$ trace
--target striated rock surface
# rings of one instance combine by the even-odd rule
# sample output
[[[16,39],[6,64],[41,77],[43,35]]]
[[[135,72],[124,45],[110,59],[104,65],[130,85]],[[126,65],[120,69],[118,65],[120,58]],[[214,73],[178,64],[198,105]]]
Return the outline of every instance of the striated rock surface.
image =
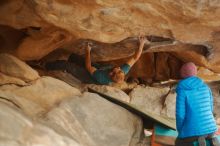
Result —
[[[155,113],[159,115],[168,117],[173,118],[175,118],[175,113],[176,97],[175,88],[173,87],[170,88],[166,87],[142,87],[138,86],[131,91],[129,95],[131,99],[130,103],[140,108],[144,111],[149,111],[153,113]],[[220,107],[220,96],[219,92],[220,90],[219,86],[219,82],[215,82],[217,83],[210,83],[208,84],[211,89],[213,93],[214,103],[214,115],[216,120],[219,119],[220,115],[219,109]]]
[[[125,109],[119,106],[112,103],[101,97],[96,94],[90,93],[84,93],[83,96],[77,97],[72,98],[63,102],[56,108],[55,108],[48,113],[45,118],[45,122],[61,132],[61,129],[67,133],[71,138],[75,139],[83,146],[88,146],[86,145],[95,146],[130,146],[135,146],[140,140],[142,132],[142,123],[141,119],[132,114]]]
[[[74,87],[80,90],[83,90],[84,86],[81,81],[77,78],[73,76],[73,75],[66,72],[60,71],[40,71],[41,73],[41,75],[46,76],[50,76],[54,78],[56,78],[72,86],[73,87]]]
[[[130,103],[136,106],[142,110],[145,111],[154,113],[158,115],[161,115],[173,118],[175,118],[175,96],[176,98],[175,94],[169,92],[170,90],[170,88],[166,87],[165,88],[155,87],[144,87],[138,86],[140,87],[135,88],[131,91],[129,95],[131,98],[131,99]]]
[[[81,93],[79,90],[71,86],[66,83],[56,79],[49,77],[40,77],[36,71],[22,61],[10,55],[6,54],[0,54],[1,61],[0,64],[0,72],[1,70],[0,77],[1,81],[0,82],[0,97],[3,99],[12,103],[16,106],[20,108],[28,115],[32,117],[39,116],[43,114],[61,102],[64,98],[69,98],[75,95],[80,95]]]
[[[220,23],[218,18],[220,17],[218,14],[220,5],[218,1],[213,0],[207,1],[193,1],[187,2],[182,0],[180,1],[161,1],[163,0],[155,1],[125,1],[121,0],[117,1],[108,1],[100,0],[86,1],[52,0],[39,1],[35,0],[30,2],[23,0],[21,1],[3,1],[1,5],[1,14],[0,16],[1,24],[8,25],[18,28],[24,28],[28,26],[43,27],[49,24],[63,29],[68,31],[78,38],[89,38],[100,41],[107,42],[116,42],[132,35],[137,34],[141,31],[146,34],[154,34],[154,35],[171,37],[184,42],[199,43],[211,41],[215,35],[213,32],[218,32]]]
[[[174,1],[160,0],[156,1],[152,0],[148,1],[127,1],[121,0],[115,1],[103,0],[81,1],[77,0],[73,1],[69,0],[46,0],[42,1],[34,0],[30,1],[24,0],[17,1],[13,0],[7,1],[3,0],[0,6],[0,23],[3,27],[10,26],[18,30],[22,31],[21,36],[16,38],[20,41],[15,41],[14,49],[13,53],[20,58],[24,60],[38,60],[50,53],[58,48],[65,48],[72,52],[80,54],[84,54],[83,47],[87,41],[91,41],[93,45],[94,50],[91,57],[96,61],[106,61],[124,58],[132,55],[137,44],[137,36],[140,32],[147,36],[151,43],[149,52],[175,52],[175,56],[184,61],[194,61],[198,65],[208,68],[216,72],[220,72],[219,63],[219,42],[220,38],[219,31],[220,22],[219,20],[220,2],[215,0],[195,1],[196,0],[186,1],[182,0],[178,1]],[[8,41],[14,35],[6,35],[0,34],[0,42],[3,44],[9,44]],[[9,45],[3,45],[5,49],[13,47]]]
[[[1,59],[0,66],[0,71],[5,74],[14,77],[19,78],[25,81],[32,81],[38,79],[39,77],[38,73],[30,67],[25,63],[21,61],[15,57],[8,54],[0,54],[0,61]]]
[[[219,81],[220,79],[220,74],[216,73],[215,73],[212,71],[206,68],[202,67],[198,67],[198,68],[197,72],[198,71],[197,75],[204,80],[204,81],[209,82]]]
[[[42,58],[42,57],[69,42],[72,40],[72,36],[67,32],[61,29],[50,27],[39,30],[32,30],[27,32],[29,36],[29,37],[24,38],[21,42],[19,46],[16,50],[14,54],[18,57],[24,60],[38,60]]]
[[[6,85],[0,87],[0,96],[5,98],[14,102],[27,114],[31,116],[39,116],[50,110],[52,108],[57,105],[63,100],[67,98],[69,98],[75,95],[79,95],[81,94],[79,90],[59,80],[49,77],[43,77],[39,79],[30,83],[31,84],[23,87]]]
[[[175,118],[176,104],[176,94],[174,90],[173,92],[171,91],[166,97],[165,102],[163,104],[163,108],[161,112],[161,114],[167,115],[166,116],[171,118]]]
[[[32,146],[36,145],[49,146],[53,145],[56,146],[80,146],[75,140],[65,136],[59,134],[52,129],[46,126],[39,123],[37,123],[33,121],[16,108],[0,102],[0,130],[1,128],[0,135],[0,145],[3,146]]]
[[[86,93],[82,96],[73,96],[71,99],[65,100],[57,107],[52,109],[52,110],[42,117],[34,120],[23,114],[23,110],[16,107],[15,106],[0,102],[0,129],[1,127],[0,136],[0,145],[9,146],[32,146],[36,145],[51,146],[51,145],[58,146],[101,146],[99,145],[108,146],[113,146],[117,145],[128,146],[136,146],[140,142],[143,128],[142,121],[141,119],[127,111],[127,110],[112,103],[95,94],[90,93]]]
[[[78,89],[73,86],[82,84],[73,78],[68,82],[69,84],[55,78],[44,76],[31,81],[26,82],[24,77],[14,77],[12,73],[8,75],[1,73],[0,76],[1,80],[0,89],[0,145],[5,146],[33,146],[37,145],[48,146],[100,146],[100,145],[107,146],[136,146],[141,143],[143,131],[143,124],[140,118],[121,107],[112,103],[96,94],[86,92],[82,94]],[[18,72],[29,70],[36,72],[26,64],[18,59],[12,62],[6,67],[17,66],[18,62],[24,66],[16,68]],[[55,76],[64,80],[64,81],[68,80],[68,74],[57,72],[53,72]],[[116,91],[115,95],[123,95],[123,98],[129,98],[128,96],[124,97],[125,93],[112,87],[110,90],[112,94]]]
[[[215,83],[210,83],[209,85],[212,91],[213,96],[214,98],[214,102],[213,100],[214,104],[214,115],[216,119],[219,119],[220,117],[220,109],[219,111],[220,105],[220,94],[219,90],[220,92],[219,82]]]
[[[90,84],[86,86],[92,89],[101,93],[103,93],[110,96],[122,101],[126,102],[130,102],[130,98],[126,93],[121,90],[117,88],[105,85],[100,85]]]
[[[0,72],[0,85],[13,84],[20,85],[23,86],[28,84],[22,80],[18,78],[9,76],[4,74]]]

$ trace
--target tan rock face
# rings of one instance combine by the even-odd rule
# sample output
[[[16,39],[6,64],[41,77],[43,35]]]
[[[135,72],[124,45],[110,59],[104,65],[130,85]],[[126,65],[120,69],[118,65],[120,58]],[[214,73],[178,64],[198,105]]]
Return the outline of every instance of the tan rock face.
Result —
[[[220,9],[220,4],[217,0],[198,1],[192,0],[187,2],[182,0],[178,1],[168,1],[160,0],[156,1],[152,0],[148,1],[130,1],[120,0],[116,1],[102,0],[83,1],[77,0],[73,1],[69,0],[50,0],[40,1],[36,0],[30,1],[23,0],[19,1],[11,0],[1,2],[0,11],[0,24],[10,26],[17,29],[24,29],[26,36],[20,41],[18,46],[13,53],[20,58],[24,60],[38,60],[60,47],[65,48],[72,52],[82,55],[84,51],[83,47],[87,41],[93,41],[93,50],[92,57],[94,61],[107,61],[125,58],[132,55],[137,44],[137,36],[140,32],[147,36],[151,42],[155,42],[149,36],[158,36],[164,38],[168,38],[172,40],[176,40],[176,44],[152,47],[149,52],[173,52],[181,61],[191,61],[195,62],[199,65],[206,67],[216,72],[220,72],[219,63],[219,57],[220,23],[219,15]],[[214,54],[208,61],[205,53],[197,52],[199,44],[201,48],[206,47],[212,47]],[[156,74],[156,79],[166,79],[168,72],[166,72],[162,75]],[[0,42],[5,42],[5,39],[10,41],[10,35],[8,39],[4,37],[0,33]],[[7,45],[3,47],[12,47]],[[159,70],[163,70],[161,67]],[[173,74],[172,70],[170,73]]]
[[[58,134],[55,130],[37,122],[33,121],[24,114],[17,109],[4,103],[0,102],[0,129],[1,127],[0,135],[1,139],[0,141],[0,145],[9,146],[29,146],[40,145],[49,146],[53,145],[66,146],[80,146],[76,141],[72,139],[62,135]]]
[[[103,93],[110,96],[122,101],[130,103],[128,102],[130,102],[130,98],[126,93],[119,89],[114,87],[103,85],[97,85],[92,84],[88,85],[89,88],[93,88],[92,89],[101,93]]]
[[[47,54],[69,42],[72,38],[72,36],[67,32],[63,30],[51,27],[49,29],[49,27],[38,31],[30,31],[29,34],[30,36],[22,40],[22,41],[17,49],[15,53],[18,58],[25,60],[31,60],[33,59],[38,60],[42,58],[45,54]]]
[[[81,94],[79,90],[59,80],[49,77],[42,77],[36,81],[32,82],[28,85],[23,87],[6,85],[7,86],[1,86],[0,89],[0,95],[6,99],[12,101],[21,108],[22,108],[25,113],[33,117],[35,116],[39,116],[43,114],[58,104],[64,99],[72,97],[74,95],[79,95]]]
[[[12,103],[17,107],[21,108],[26,114],[32,117],[39,116],[43,114],[53,107],[60,103],[64,99],[68,98],[74,95],[80,95],[81,93],[79,90],[59,80],[49,77],[40,77],[37,72],[25,63],[15,57],[8,54],[0,54],[0,61],[1,59],[0,66],[0,96],[3,100],[8,101]]]
[[[49,125],[53,127],[57,130],[61,131],[61,129],[67,133],[71,138],[75,139],[83,146],[88,146],[86,145],[95,146],[129,146],[127,145],[135,146],[139,142],[141,137],[143,125],[141,119],[129,112],[125,109],[117,105],[112,103],[96,94],[86,92],[80,97],[75,96],[74,98],[67,100],[63,102],[56,108],[55,108],[48,113],[45,118],[45,122]]]
[[[49,1],[50,0],[40,1],[35,0],[31,2],[23,1],[13,1],[5,2],[1,7],[1,18],[1,24],[11,25],[18,28],[22,28],[28,26],[42,26],[46,23],[48,23],[63,29],[67,30],[79,38],[89,38],[106,42],[115,42],[132,35],[137,34],[141,31],[147,34],[153,34],[161,36],[167,36],[176,38],[178,40],[196,43],[212,40],[212,33],[217,30],[220,23],[218,14],[220,10],[218,1],[211,0],[202,2],[198,1],[192,1],[188,2],[182,1],[171,1],[173,2],[158,0],[160,1],[150,1],[146,2],[142,1],[125,1],[121,0],[117,1],[106,1],[102,0],[84,1],[57,0]],[[9,17],[4,17],[6,13]],[[183,33],[185,32],[191,32],[189,33]]]
[[[216,119],[216,120],[220,118],[220,110],[219,112],[220,104],[220,95],[219,91],[220,91],[219,87],[219,83],[217,81],[216,85],[215,83],[213,84],[209,84],[210,88],[211,87],[213,98],[214,96],[214,115]]]
[[[0,85],[11,84],[21,85],[22,86],[27,85],[27,83],[26,83],[22,80],[18,78],[14,77],[11,77],[4,74],[0,73]]]
[[[170,88],[166,87],[165,88],[149,87],[144,87],[138,86],[140,87],[135,88],[131,91],[129,95],[131,99],[130,104],[131,104],[137,107],[143,111],[150,112],[154,113],[155,114],[164,116],[172,118],[175,118],[175,94],[169,92]]]
[[[66,72],[60,71],[49,71],[48,73],[47,71],[47,76],[51,76],[55,78],[59,79],[65,82],[73,87],[77,88],[78,89],[82,89],[83,91],[83,86],[80,80],[79,80],[70,74]]]
[[[86,92],[83,94],[77,89],[60,80],[55,79],[51,77],[40,77],[27,83],[23,80],[27,79],[19,76],[14,78],[15,73],[5,72],[9,74],[0,73],[0,78],[0,145],[9,146],[32,146],[37,145],[52,146],[98,146],[96,145],[111,146],[119,145],[128,146],[134,146],[140,142],[143,128],[143,124],[140,118],[123,108],[108,101],[96,94]],[[9,60],[8,68],[15,66],[18,72],[24,71],[35,71],[23,62],[9,55],[6,56],[12,60]],[[112,93],[116,92],[115,95],[126,95],[123,91],[105,87]],[[59,74],[56,72],[57,77],[67,81],[65,74]],[[79,83],[72,79],[68,84],[75,83]]]
[[[5,74],[10,76],[19,78],[25,81],[30,81],[38,79],[39,77],[38,73],[30,67],[25,63],[21,61],[15,57],[8,54],[0,54],[0,61],[1,59],[0,66],[0,71]]]

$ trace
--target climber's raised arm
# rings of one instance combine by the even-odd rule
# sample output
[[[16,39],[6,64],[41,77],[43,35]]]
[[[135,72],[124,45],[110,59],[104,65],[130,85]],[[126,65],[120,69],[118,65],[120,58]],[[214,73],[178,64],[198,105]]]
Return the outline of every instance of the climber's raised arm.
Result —
[[[135,53],[126,63],[131,67],[137,62],[141,55],[143,50],[144,46],[145,43],[149,41],[143,36],[139,36],[139,47],[135,52]]]
[[[96,68],[91,65],[91,54],[90,56],[91,49],[91,45],[90,47],[89,42],[86,47],[86,51],[85,62],[85,66],[88,71],[91,75],[96,71]]]

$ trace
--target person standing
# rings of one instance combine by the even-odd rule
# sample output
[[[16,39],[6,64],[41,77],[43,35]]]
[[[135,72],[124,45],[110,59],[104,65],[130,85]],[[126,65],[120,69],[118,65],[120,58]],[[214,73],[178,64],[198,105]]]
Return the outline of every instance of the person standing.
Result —
[[[200,78],[196,76],[197,72],[196,64],[189,62],[183,65],[180,70],[180,75],[182,78],[178,84],[176,90],[177,95],[176,100],[176,125],[178,133],[178,136],[175,142],[175,146],[192,146],[196,143],[199,143],[199,146],[206,146],[206,140],[210,141],[212,146],[219,146],[218,140],[214,136],[214,134],[217,130],[217,126],[213,114],[213,98],[212,93],[208,85],[203,82]]]

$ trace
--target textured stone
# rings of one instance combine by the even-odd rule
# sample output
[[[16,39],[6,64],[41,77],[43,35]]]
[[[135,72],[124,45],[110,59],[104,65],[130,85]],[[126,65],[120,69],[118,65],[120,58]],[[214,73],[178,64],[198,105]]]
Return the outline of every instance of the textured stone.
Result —
[[[180,77],[180,76],[179,72],[183,62],[174,56],[170,54],[169,57],[168,64],[170,72],[170,77],[173,79],[179,79]]]
[[[9,26],[1,25],[0,26],[0,45],[1,43],[0,49],[0,53],[4,53],[8,52],[9,53],[13,53],[13,52],[19,45],[22,39],[27,35],[24,34],[26,33],[22,31]]]
[[[84,2],[77,0],[73,2],[68,0],[44,1],[38,1],[36,0],[32,2],[21,1],[17,2],[14,1],[6,2],[1,6],[1,14],[0,18],[2,24],[12,25],[15,27],[20,28],[30,26],[44,26],[45,22],[64,29],[81,38],[89,38],[101,41],[114,42],[121,40],[133,34],[138,34],[140,31],[149,34],[153,34],[161,36],[168,36],[176,38],[177,40],[186,41],[194,43],[199,42],[204,42],[212,39],[212,32],[217,31],[220,23],[218,20],[219,5],[218,1],[192,1],[188,2],[180,1],[161,1],[163,0],[155,1],[141,2],[125,1],[120,0],[118,1],[102,1],[104,0],[88,1]],[[8,13],[8,17],[4,16]],[[189,32],[183,35],[184,32]]]
[[[155,62],[154,53],[145,53],[147,54],[143,54],[141,57],[135,64],[131,69],[128,75],[128,76],[132,76],[134,78],[141,78],[146,80],[148,79],[152,79],[154,77],[155,73]]]
[[[176,108],[175,104],[176,106],[176,95],[175,90],[174,92],[170,92],[167,96],[164,103],[163,108],[161,112],[162,114],[167,116],[168,117],[175,119],[175,114]]]
[[[23,0],[19,1],[3,1],[5,0],[1,1],[1,5],[0,9],[1,9],[0,19],[1,24],[5,25],[9,25],[14,27],[15,28],[24,28],[28,26],[33,26],[37,27],[42,25],[45,22],[43,21],[42,21],[40,17],[35,14],[34,10],[29,7],[27,3]],[[7,13],[7,18],[6,16]],[[28,24],[30,25],[27,25]]]
[[[130,98],[126,93],[119,89],[114,87],[103,85],[99,85],[91,84],[86,86],[90,87],[88,88],[92,88],[92,89],[101,93],[103,93],[110,96],[122,101],[126,102],[130,102]]]
[[[217,123],[220,127],[220,118],[217,119]]]
[[[17,49],[14,54],[18,57],[23,60],[38,60],[54,50],[61,47],[71,41],[72,37],[69,33],[63,30],[57,28],[51,27],[43,29],[42,29],[38,31],[31,31],[27,34],[29,34],[29,37],[24,38]]]
[[[27,85],[27,83],[26,83],[22,80],[18,78],[5,75],[6,74],[2,74],[0,71],[0,85],[11,84],[21,85],[22,86]]]
[[[179,73],[180,68],[183,63],[183,61],[182,61],[171,54],[163,52],[158,52],[160,53],[155,53],[155,61],[156,59],[155,67],[155,80],[161,81],[165,80],[174,79],[178,79],[180,78]]]
[[[63,135],[61,135],[54,131],[54,129],[52,129],[43,125],[39,124],[35,124],[33,128],[29,131],[28,131],[23,135],[22,140],[24,145],[29,146],[29,145],[33,146],[37,145],[52,146],[50,145],[59,146],[81,146],[80,144],[73,139],[70,138]]]
[[[110,102],[96,94],[90,93],[84,93],[83,96],[77,97],[72,98],[61,103],[59,107],[55,108],[47,114],[45,118],[45,122],[49,125],[60,131],[63,130],[67,132],[69,136],[76,140],[83,146],[88,146],[86,145],[95,146],[99,145],[106,146],[135,146],[139,142],[143,127],[141,119],[127,111],[127,110]]]
[[[20,110],[12,106],[7,106],[7,105],[0,102],[0,109],[1,107],[0,114],[0,125],[1,129],[0,133],[0,137],[6,139],[11,139],[17,141],[19,141],[20,135],[23,131],[23,130],[27,128],[31,128],[33,126],[32,123],[29,118],[28,118],[17,110]]]
[[[214,102],[213,100],[214,104],[214,115],[216,119],[220,118],[220,109],[219,111],[220,107],[220,95],[219,91],[220,91],[219,83],[218,82],[216,83],[210,83],[209,86],[211,88],[213,97],[214,97]]]
[[[39,116],[51,109],[53,107],[60,103],[63,99],[69,98],[75,95],[79,95],[81,94],[79,90],[59,80],[49,77],[43,77],[33,82],[32,81],[30,85],[22,87],[9,85],[3,86],[0,87],[0,96],[12,101],[21,108],[22,108],[24,112],[30,116]]]
[[[198,71],[197,75],[205,81],[208,82],[219,81],[220,79],[220,74],[218,74],[206,68],[202,67],[198,67]]]
[[[52,129],[46,126],[39,123],[33,121],[16,108],[12,106],[9,106],[5,104],[0,102],[0,130],[1,128],[0,135],[0,145],[3,146],[34,146],[38,145],[49,146],[53,145],[56,146],[79,146],[79,144],[72,139],[68,138],[69,137],[62,136],[57,133]]]
[[[156,69],[155,80],[168,80],[170,77],[170,72],[168,64],[169,54],[165,53],[156,53]]]
[[[30,67],[25,63],[21,61],[15,57],[8,54],[0,54],[0,61],[1,59],[0,66],[0,71],[5,74],[9,76],[16,77],[22,79],[24,81],[30,81],[38,79],[39,77],[38,73]]]
[[[171,51],[179,52],[177,56],[184,61],[192,61],[197,63],[198,65],[206,67],[220,73],[219,62],[219,34],[220,18],[219,14],[220,8],[219,1],[214,0],[200,1],[166,1],[162,0],[154,1],[126,1],[122,0],[114,1],[105,1],[101,0],[87,1],[53,0],[37,1],[39,0],[27,1],[23,0],[19,1],[7,1],[3,0],[0,6],[0,24],[23,30],[27,35],[20,44],[14,54],[25,60],[34,60],[39,59],[56,49],[61,47],[68,48],[69,51],[76,52],[81,55],[85,50],[81,48],[86,42],[94,40],[93,45],[94,49],[92,57],[94,61],[108,61],[127,57],[133,54],[135,46],[137,47],[137,36],[140,32],[147,36],[151,42],[160,42],[164,40],[176,40],[174,44],[166,45],[161,48],[156,47],[151,50],[155,52],[162,51],[170,52]],[[214,54],[207,60],[204,54],[192,51],[199,47],[204,48],[212,48]],[[4,40],[10,40],[10,35],[8,38],[0,39],[0,42],[4,42]],[[161,39],[155,40],[149,36],[157,36]],[[187,53],[181,51],[189,49]]]
[[[131,91],[129,95],[131,98],[130,104],[134,105],[143,111],[150,112],[160,115],[170,115],[166,113],[168,112],[162,113],[163,108],[165,108],[165,104],[168,105],[170,104],[168,103],[166,103],[167,96],[169,92],[170,88],[166,87],[168,88],[149,87],[144,87],[138,86],[140,87],[135,88]]]
[[[220,105],[220,96],[215,96],[214,101],[214,111],[216,119],[219,119],[220,117],[220,109],[219,111]]]
[[[74,87],[80,90],[81,89],[83,88],[83,85],[81,81],[72,75],[66,72],[60,71],[47,71],[49,72],[45,73],[47,76],[51,76],[58,79],[63,81],[72,86],[73,87]]]
[[[12,140],[9,140],[1,139],[0,144],[0,146],[19,146],[21,145],[17,142]]]

